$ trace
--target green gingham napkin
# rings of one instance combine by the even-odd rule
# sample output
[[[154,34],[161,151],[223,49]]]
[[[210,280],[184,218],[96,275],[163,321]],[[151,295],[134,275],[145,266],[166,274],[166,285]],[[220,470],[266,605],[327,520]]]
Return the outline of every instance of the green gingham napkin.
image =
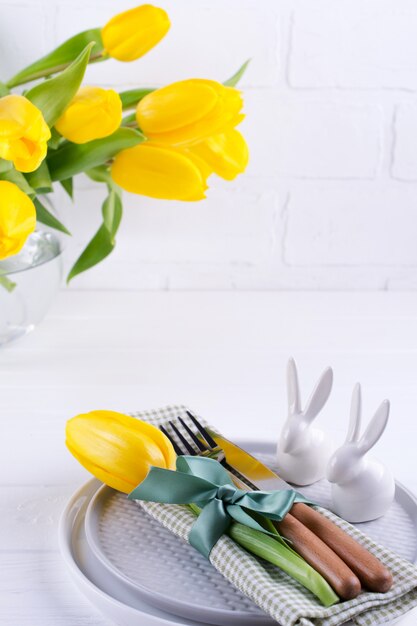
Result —
[[[283,626],[337,626],[349,620],[360,626],[368,626],[386,623],[399,617],[417,605],[417,568],[391,551],[378,545],[351,525],[325,509],[319,508],[321,512],[361,543],[390,569],[394,577],[394,584],[390,591],[385,594],[363,592],[356,599],[342,602],[329,608],[324,608],[311,593],[278,568],[251,555],[226,536],[221,537],[210,554],[210,562],[227,580],[247,596],[264,611]],[[185,506],[138,502],[145,511],[180,538],[186,541],[195,517]],[[167,421],[175,421],[179,415],[193,427],[186,413],[186,407],[179,405],[173,405],[160,409],[135,413],[134,416],[158,426],[163,425],[170,431]]]

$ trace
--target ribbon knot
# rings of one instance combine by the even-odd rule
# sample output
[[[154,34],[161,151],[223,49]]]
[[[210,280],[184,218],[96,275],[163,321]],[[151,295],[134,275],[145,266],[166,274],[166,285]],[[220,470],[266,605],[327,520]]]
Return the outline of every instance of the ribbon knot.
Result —
[[[255,520],[253,514],[260,514],[274,521],[281,521],[295,502],[312,503],[292,489],[275,491],[245,491],[236,487],[227,472],[219,462],[205,457],[179,456],[176,463],[176,471],[151,466],[148,476],[128,495],[129,499],[172,504],[196,504],[203,509],[194,523],[189,535],[189,542],[207,558],[218,540],[227,530],[233,520],[262,532],[271,534]]]
[[[234,504],[240,497],[246,493],[246,492],[237,488],[234,485],[226,484],[220,486],[217,491],[217,498],[228,504]]]

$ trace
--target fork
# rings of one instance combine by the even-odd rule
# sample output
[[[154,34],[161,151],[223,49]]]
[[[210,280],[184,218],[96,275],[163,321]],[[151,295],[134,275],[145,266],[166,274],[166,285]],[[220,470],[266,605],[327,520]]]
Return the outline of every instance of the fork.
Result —
[[[339,556],[307,527],[290,513],[287,513],[283,520],[274,524],[282,536],[291,542],[292,548],[296,551],[317,571],[323,576],[341,598],[348,599],[356,597],[362,588],[359,579]],[[182,445],[177,442],[164,426],[159,427],[171,442],[177,455],[204,456],[218,461],[229,473],[236,482],[238,487],[249,490],[259,491],[258,487],[227,462],[225,453],[205,428],[188,410],[187,413],[200,435],[202,439],[195,434],[184,420],[179,415],[178,420],[188,437],[182,432],[172,420],[168,422],[170,427]]]
[[[184,450],[180,448],[176,442],[163,426],[158,427],[167,437],[171,442],[177,455],[181,456],[187,453],[193,456],[201,456],[213,459],[217,461],[240,483],[238,486],[246,490],[250,489],[256,491],[260,489],[235,468],[227,462],[225,454],[223,450],[215,441],[210,434],[196,418],[187,410],[187,414],[192,421],[203,438],[203,441],[193,432],[185,421],[178,415],[178,419],[197,449],[191,444],[172,421],[168,422],[170,426],[184,446]]]

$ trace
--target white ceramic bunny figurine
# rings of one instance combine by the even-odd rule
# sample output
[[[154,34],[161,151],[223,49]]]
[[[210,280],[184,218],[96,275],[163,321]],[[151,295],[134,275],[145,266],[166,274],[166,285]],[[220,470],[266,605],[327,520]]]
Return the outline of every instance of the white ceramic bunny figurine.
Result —
[[[383,400],[361,438],[360,436],[361,414],[361,388],[358,383],[353,391],[350,415],[350,422],[346,442],[334,453],[329,462],[327,473],[328,480],[333,483],[332,490],[333,510],[341,517],[351,522],[361,522],[373,520],[383,515],[392,503],[395,492],[395,482],[392,474],[382,463],[366,454],[376,443],[383,433],[388,421],[390,406],[388,400]]]
[[[289,482],[299,485],[306,485],[314,483],[324,477],[329,459],[335,447],[327,435],[321,430],[312,426],[313,421],[326,403],[331,391],[333,379],[333,373],[331,368],[327,368],[321,376],[306,405],[305,410],[301,410],[300,394],[296,364],[294,360],[290,359],[287,367],[288,417],[283,428],[278,442],[277,453],[277,464],[280,476]]]

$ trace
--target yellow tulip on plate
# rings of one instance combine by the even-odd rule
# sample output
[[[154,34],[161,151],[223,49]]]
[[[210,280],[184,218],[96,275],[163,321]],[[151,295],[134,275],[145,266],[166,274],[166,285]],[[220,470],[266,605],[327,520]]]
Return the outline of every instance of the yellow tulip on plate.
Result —
[[[137,105],[136,116],[139,127],[147,137],[155,143],[167,145],[180,146],[196,143],[213,135],[223,133],[233,128],[243,120],[244,116],[241,111],[243,106],[243,101],[240,93],[237,89],[225,86],[215,81],[202,79],[189,79],[174,83],[159,89],[145,96]]]
[[[114,17],[103,27],[101,34],[104,47],[107,53],[112,57],[120,61],[132,61],[138,59],[159,43],[168,31],[170,27],[169,17],[163,9],[146,4],[142,5],[119,14]]]
[[[34,231],[36,224],[36,209],[31,199],[13,183],[6,181],[0,181],[0,260],[16,254],[19,252],[25,243],[28,236]]]
[[[50,130],[44,119],[40,110],[25,97],[17,94],[11,94],[0,98],[0,158],[11,161],[17,170],[23,172],[30,172],[37,169],[47,154],[47,143],[51,135]]]
[[[155,198],[173,200],[193,201],[204,199],[207,186],[206,180],[211,171],[198,156],[186,153],[176,148],[157,145],[150,142],[146,142],[122,151],[116,156],[111,169],[111,174],[114,181],[125,190],[133,193]]]
[[[80,88],[77,93],[55,125],[56,128],[61,135],[73,143],[81,144],[110,135],[119,128],[122,118],[122,104],[119,96],[113,89],[104,89],[99,87],[85,86]]]
[[[165,435],[156,427],[133,417],[112,411],[100,410],[78,415],[67,422],[66,429],[66,445],[75,458],[94,476],[111,487],[125,493],[130,493],[147,475],[151,466],[155,466],[170,469],[175,469],[176,455],[171,443]]]

